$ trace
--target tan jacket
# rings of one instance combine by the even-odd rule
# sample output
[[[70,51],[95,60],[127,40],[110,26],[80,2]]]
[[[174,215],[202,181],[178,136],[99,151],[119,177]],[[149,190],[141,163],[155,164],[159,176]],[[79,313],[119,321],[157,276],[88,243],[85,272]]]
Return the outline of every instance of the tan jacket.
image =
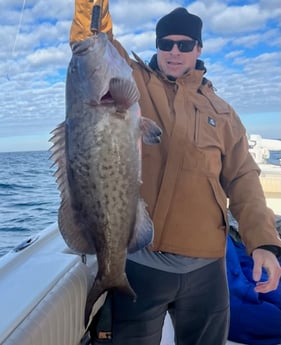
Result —
[[[163,130],[161,145],[143,145],[143,178],[142,195],[147,204],[155,226],[155,238],[150,249],[198,257],[222,257],[225,253],[226,236],[228,227],[227,214],[227,198],[229,198],[229,206],[232,213],[239,223],[239,230],[249,253],[260,245],[281,245],[275,226],[275,218],[273,212],[267,208],[258,175],[260,170],[249,153],[245,130],[234,110],[224,101],[216,95],[210,82],[203,78],[203,70],[194,70],[173,82],[162,75],[152,70],[136,56],[136,60],[130,59],[118,41],[113,41],[121,55],[125,57],[133,69],[133,73],[141,95],[140,102],[142,114],[154,120]],[[76,0],[75,13],[70,35],[70,42],[81,40],[91,35],[90,22],[92,3],[81,0]],[[112,40],[112,24],[108,8],[108,0],[104,0],[102,28]]]

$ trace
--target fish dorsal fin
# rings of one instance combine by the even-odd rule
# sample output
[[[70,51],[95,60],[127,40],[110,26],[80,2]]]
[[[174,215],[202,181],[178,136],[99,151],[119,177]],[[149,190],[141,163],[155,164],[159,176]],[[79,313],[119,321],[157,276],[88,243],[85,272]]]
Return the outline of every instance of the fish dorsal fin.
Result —
[[[50,149],[51,153],[51,158],[53,162],[53,165],[57,165],[57,169],[55,173],[56,181],[61,192],[61,193],[66,189],[65,187],[66,181],[65,172],[66,168],[65,149],[65,122],[63,122],[57,126],[51,133],[52,136],[49,141],[53,144]]]
[[[131,107],[134,103],[138,102],[139,98],[139,92],[135,83],[129,79],[113,78],[110,81],[109,87],[109,91],[113,100],[115,101],[117,109],[122,111],[123,110],[124,111]]]
[[[52,147],[50,149],[51,153],[51,158],[57,167],[55,174],[56,180],[61,196],[61,201],[58,218],[59,229],[67,245],[73,250],[78,253],[87,253],[94,254],[95,250],[94,245],[89,237],[76,235],[82,232],[79,229],[79,224],[77,224],[73,214],[67,176],[67,168],[65,150],[65,121],[51,132],[52,137],[49,141],[53,143]]]

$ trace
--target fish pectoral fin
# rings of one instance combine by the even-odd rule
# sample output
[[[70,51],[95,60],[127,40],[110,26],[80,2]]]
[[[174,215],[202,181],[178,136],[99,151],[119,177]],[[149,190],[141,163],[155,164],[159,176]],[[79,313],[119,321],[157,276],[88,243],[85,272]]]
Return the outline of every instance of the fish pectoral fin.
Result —
[[[136,220],[133,234],[130,240],[128,247],[128,253],[132,253],[145,247],[152,243],[154,235],[154,228],[153,223],[146,209],[146,205],[144,201],[141,199],[139,199],[136,216]]]
[[[109,87],[109,91],[112,98],[116,104],[117,109],[120,111],[125,111],[135,103],[138,101],[139,97],[139,92],[135,83],[132,81],[128,79],[116,78],[112,78],[110,81]]]
[[[160,137],[162,133],[162,131],[160,127],[152,120],[148,118],[144,117],[141,117],[140,120],[140,128],[142,135],[144,144],[156,144],[160,143],[161,140]]]

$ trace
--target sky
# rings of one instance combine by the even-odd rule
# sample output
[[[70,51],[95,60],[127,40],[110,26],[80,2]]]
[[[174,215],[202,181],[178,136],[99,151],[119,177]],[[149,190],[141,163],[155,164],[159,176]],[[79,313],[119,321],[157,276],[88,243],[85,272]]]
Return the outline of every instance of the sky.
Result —
[[[211,0],[189,1],[178,1],[144,0],[140,1],[120,0],[110,0],[110,10],[113,20],[113,31],[115,36],[129,52],[134,51],[147,62],[155,52],[155,25],[160,18],[178,6],[186,7],[190,12],[200,16],[203,21],[203,49],[201,57],[207,69],[206,77],[212,81],[218,95],[225,99],[238,113],[249,134],[259,134],[265,138],[281,139],[281,34],[280,25],[281,13],[280,0],[241,1],[237,0],[229,1]],[[71,23],[74,11],[74,0],[0,0],[1,25],[0,36],[1,47],[0,52],[0,152],[40,150],[44,150],[50,147],[49,139],[51,130],[65,119],[65,81],[67,67],[71,57],[71,51],[68,40]]]

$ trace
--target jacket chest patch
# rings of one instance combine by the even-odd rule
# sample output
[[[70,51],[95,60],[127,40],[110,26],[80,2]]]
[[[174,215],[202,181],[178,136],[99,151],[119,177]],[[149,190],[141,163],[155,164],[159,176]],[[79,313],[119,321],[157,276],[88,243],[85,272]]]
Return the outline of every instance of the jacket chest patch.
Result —
[[[208,124],[212,126],[212,127],[216,127],[216,120],[214,118],[210,117],[208,117]]]

